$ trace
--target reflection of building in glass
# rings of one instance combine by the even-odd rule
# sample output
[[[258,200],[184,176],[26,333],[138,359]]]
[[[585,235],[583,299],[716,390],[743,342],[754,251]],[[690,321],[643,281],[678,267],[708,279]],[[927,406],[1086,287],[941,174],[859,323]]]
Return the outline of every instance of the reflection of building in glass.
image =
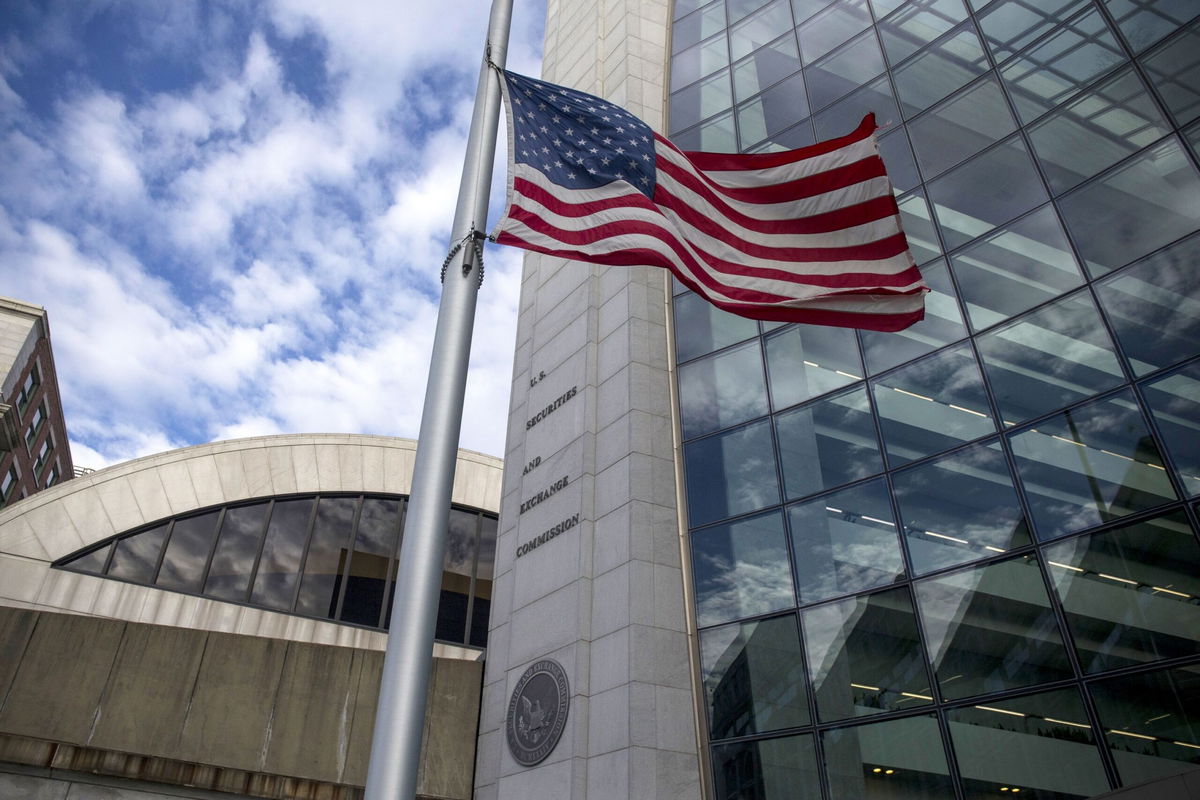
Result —
[[[717,797],[989,797],[1022,792],[1042,797],[1083,797],[1200,767],[1200,555],[1194,499],[1200,490],[1200,170],[1200,8],[1177,2],[970,0],[693,0],[675,3],[671,25],[670,135],[683,148],[761,153],[842,134],[873,110],[912,250],[932,288],[925,321],[900,334],[884,334],[750,322],[713,311],[675,283],[673,303],[683,458],[702,674],[708,683],[709,765]],[[778,689],[745,678],[757,650],[749,630],[768,627],[774,643],[795,636],[798,669],[786,679],[805,712],[775,723],[764,713]],[[771,790],[775,766],[758,754],[782,746],[821,767]],[[745,727],[747,708],[759,712],[757,727]]]
[[[0,296],[0,508],[61,481],[71,479],[74,474],[51,347],[48,319],[45,309]]]
[[[416,442],[386,437],[341,435],[288,435],[214,443],[152,456],[99,470],[0,510],[0,652],[7,653],[0,681],[0,796],[90,791],[97,772],[152,800],[197,787],[259,797],[361,797],[377,697],[391,601]],[[501,461],[460,450],[445,561],[421,786],[423,796],[470,798],[471,772],[460,767],[473,759],[492,579]],[[65,771],[52,777],[29,769],[52,767]],[[142,781],[176,785],[160,793]]]

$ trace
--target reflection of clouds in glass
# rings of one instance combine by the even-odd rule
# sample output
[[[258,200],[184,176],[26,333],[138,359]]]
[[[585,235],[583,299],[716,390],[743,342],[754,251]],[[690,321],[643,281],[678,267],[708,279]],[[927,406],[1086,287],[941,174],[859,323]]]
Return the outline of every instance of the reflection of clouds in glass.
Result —
[[[307,528],[313,501],[309,498],[276,502],[272,513],[252,594],[251,601],[278,608],[290,607],[292,590],[296,579],[307,534]]]
[[[219,512],[214,511],[198,516],[177,520],[174,525],[158,577],[158,584],[191,591],[196,589],[208,557]]]
[[[225,513],[205,588],[205,593],[228,599],[243,599],[250,580],[253,564],[268,508],[267,502],[230,508]]]
[[[783,608],[793,605],[791,577],[781,513],[775,512],[758,517],[693,533],[691,538],[697,609],[701,626]]]
[[[478,514],[452,509],[450,513],[444,565],[444,571],[470,576],[474,553],[477,522]]]
[[[705,571],[713,573],[697,593],[697,611],[702,625],[778,610],[792,605],[791,577],[786,562],[767,564],[740,561],[734,562],[718,556],[701,555],[699,562]]]
[[[119,540],[108,571],[108,575],[141,582],[148,582],[153,576],[167,528],[165,524],[144,532]]]
[[[813,678],[814,688],[818,690],[833,668],[844,654],[846,642],[861,618],[868,611],[868,604],[864,599],[833,603],[804,612],[804,627],[809,657],[809,671]],[[839,680],[845,676],[839,675]]]
[[[400,511],[400,501],[387,499],[365,498],[363,503],[359,519],[359,525],[356,537],[355,550],[382,556],[390,556],[394,550],[398,526],[398,519]]]
[[[748,344],[680,368],[680,408],[685,435],[692,436],[734,424],[767,413],[766,392],[759,344],[756,340]]]

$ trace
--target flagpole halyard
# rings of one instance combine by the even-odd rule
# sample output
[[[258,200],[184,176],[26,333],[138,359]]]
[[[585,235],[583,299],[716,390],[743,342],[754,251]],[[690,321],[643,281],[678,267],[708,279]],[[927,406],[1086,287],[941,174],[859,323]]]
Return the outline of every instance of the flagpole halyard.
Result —
[[[474,270],[483,270],[473,241],[462,247],[463,270],[445,270],[403,541],[399,558],[388,643],[384,662],[365,792],[365,800],[408,800],[416,795],[422,733],[430,675],[447,526],[462,417],[473,323],[480,280]],[[500,101],[499,76],[494,68],[505,64],[513,0],[493,0],[455,215],[450,240],[451,244],[474,240],[478,226],[486,224],[490,182],[496,146]]]

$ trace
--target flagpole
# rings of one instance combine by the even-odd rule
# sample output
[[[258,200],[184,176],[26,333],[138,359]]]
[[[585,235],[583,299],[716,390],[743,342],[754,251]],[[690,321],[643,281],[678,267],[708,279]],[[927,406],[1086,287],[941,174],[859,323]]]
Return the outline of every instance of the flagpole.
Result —
[[[461,259],[454,260],[445,270],[406,522],[400,556],[365,791],[365,800],[409,800],[415,797],[444,556],[446,534],[461,425],[473,322],[482,265],[476,263],[474,232],[486,228],[490,179],[494,162],[501,99],[499,77],[488,62],[502,67],[505,63],[513,0],[493,0],[487,37],[487,47],[481,67],[450,244],[463,243]]]

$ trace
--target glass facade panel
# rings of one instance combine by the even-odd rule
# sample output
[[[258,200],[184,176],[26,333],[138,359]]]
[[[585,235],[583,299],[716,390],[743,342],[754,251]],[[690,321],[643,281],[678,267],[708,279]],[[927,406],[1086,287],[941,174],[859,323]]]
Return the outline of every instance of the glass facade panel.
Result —
[[[898,64],[967,18],[967,12],[962,0],[926,0],[922,2],[911,3],[885,21],[881,21],[877,27],[890,63]]]
[[[1200,237],[1192,237],[1168,248],[1098,283],[1096,287],[1100,303],[1134,373],[1144,375],[1200,353]]]
[[[245,568],[245,564],[253,564],[257,554],[270,508],[270,503],[258,503],[251,505],[231,507],[226,510],[203,591],[205,595],[225,600],[244,601],[247,597],[254,570]]]
[[[987,70],[987,61],[973,24],[969,23],[931,45],[892,73],[904,116],[910,117],[931,106],[981,75]]]
[[[990,800],[1006,793],[1049,800],[1092,797],[1109,789],[1097,744],[1078,690],[1073,688],[991,702],[947,711],[947,723],[964,783],[964,796],[973,800]]]
[[[924,188],[912,191],[898,200],[902,226],[905,231],[911,253],[918,264],[925,264],[943,253]]]
[[[1088,11],[1056,27],[1053,34],[1041,40],[1020,56],[1010,61],[999,70],[1019,115],[1027,124],[1057,106],[1092,80],[1123,61],[1125,57],[1099,11],[1089,5]]]
[[[820,783],[812,734],[715,746],[713,750],[713,766],[715,793],[718,800],[821,800]]]
[[[1177,512],[1155,519],[1059,542],[1044,551],[1050,574],[1062,606],[1082,666],[1086,672],[1097,672],[1165,659],[1195,655],[1200,639],[1200,546],[1184,513]]]
[[[149,583],[153,580],[169,525],[163,524],[146,531],[117,540],[112,558],[107,571],[108,576],[141,583]]]
[[[764,420],[727,433],[720,434],[686,444],[684,451],[689,523],[697,526],[725,518],[751,512],[780,502],[770,421]]]
[[[883,56],[874,32],[869,30],[838,51],[805,69],[804,76],[808,89],[812,109],[820,109],[861,86],[884,72]]]
[[[801,21],[797,29],[801,52],[805,63],[810,64],[871,25],[871,14],[866,0],[841,0],[806,20]]]
[[[1047,540],[1163,504],[1176,498],[1155,442],[1148,431],[1131,393],[1127,389],[1115,396],[1068,411],[1038,423],[1036,428],[1012,435],[1011,444],[1020,477],[1039,539]]]
[[[214,511],[206,514],[175,520],[155,585],[180,591],[198,592],[218,523],[219,513]]]
[[[893,478],[894,491],[899,506],[912,567],[918,574],[994,555],[1030,543],[1030,537],[1025,517],[1017,498],[1007,464],[998,443],[973,446],[944,457],[896,473]]]
[[[757,335],[758,331],[755,321],[722,311],[694,293],[676,297],[673,304],[676,327],[688,331],[688,336],[679,340],[676,346],[677,362],[684,362]]]
[[[758,339],[709,357],[690,362],[679,369],[680,410],[685,438],[690,438],[740,423],[767,413],[768,403],[761,348]]]
[[[786,498],[791,499],[802,497],[881,472],[883,465],[865,387],[860,386],[777,416],[776,423]]]
[[[862,366],[853,332],[847,329],[818,326],[793,326],[766,339],[766,350],[772,405],[774,409],[783,409],[832,390],[862,379]]]
[[[811,608],[802,614],[810,675],[819,719],[826,722],[927,705],[932,702],[929,679],[921,649],[911,598],[907,586]]]
[[[395,554],[401,519],[402,501],[393,499],[365,498],[362,504],[346,579],[346,585],[340,617],[342,621],[375,627],[380,625],[385,587],[389,576],[390,560]]]
[[[687,49],[725,28],[726,21],[724,4],[718,0],[689,15],[677,19],[672,28],[672,51],[677,53]],[[690,0],[684,0],[680,7],[686,7]]]
[[[436,631],[436,638],[448,641],[464,641],[468,621],[472,579],[477,546],[479,517],[477,513],[452,508],[448,521],[448,528]]]
[[[488,516],[481,516],[480,525],[479,551],[476,561],[476,576],[474,584],[473,601],[468,643],[474,646],[483,647],[487,642],[495,562],[498,522],[496,518]]]
[[[274,502],[264,542],[255,582],[251,594],[250,603],[286,611],[291,609],[298,573],[307,539],[314,503],[312,497]]]
[[[908,127],[915,152],[923,174],[928,178],[937,175],[1011,133],[1017,128],[1004,99],[1003,92],[994,76],[987,76],[928,112],[909,123]]]
[[[920,581],[915,584],[927,645],[942,698],[952,700],[1070,678],[1072,672],[1040,569],[1034,557],[1029,555]]]
[[[1173,137],[1128,160],[1059,200],[1059,207],[1071,235],[1093,277],[1099,277],[1196,230],[1200,225],[1200,178],[1177,140]]]
[[[896,192],[906,192],[921,182],[907,133],[902,126],[878,138],[880,153]],[[890,96],[891,92],[891,82],[885,78],[877,82],[878,86]],[[926,225],[932,231],[932,221],[926,215]],[[920,258],[917,263],[922,263],[929,258]],[[868,87],[863,91],[872,91],[872,87]],[[915,245],[910,242],[910,252]]]
[[[671,95],[669,112],[672,125],[677,128],[686,128],[729,108],[732,103],[732,96],[729,70],[725,69],[717,73]]]
[[[893,124],[899,120],[899,114],[888,79],[884,76],[843,98],[813,117],[816,136],[823,140],[845,135],[856,129],[867,113],[875,113],[877,125],[884,126]],[[893,180],[893,186],[900,190],[901,184],[895,181],[896,176],[888,165],[889,175]]]
[[[954,447],[965,442],[995,433],[997,428],[991,413],[978,364],[969,345],[964,344],[941,352],[895,371],[873,382],[875,402],[889,465],[896,467]]]
[[[671,78],[671,91],[675,91],[692,83],[729,65],[728,44],[725,36],[720,35],[678,54],[674,57]]]
[[[736,132],[732,113],[725,113],[687,131],[673,135],[672,140],[679,148],[685,151],[720,152],[737,152]]]
[[[934,716],[917,716],[825,731],[821,736],[831,800],[943,800],[954,795],[938,722]]]
[[[892,583],[903,578],[905,571],[896,529],[885,482],[878,479],[792,506],[787,510],[799,602],[805,604]]]
[[[790,0],[791,22],[754,29],[732,70],[733,96],[673,125],[684,148],[770,152],[843,135],[874,111],[911,251],[931,288],[923,321],[898,334],[767,323],[716,336],[675,312],[680,395],[685,410],[732,393],[727,374],[700,369],[705,359],[742,358],[751,377],[756,336],[762,340],[770,408],[763,409],[756,376],[744,381],[747,409],[694,426],[684,410],[687,499],[695,541],[744,515],[773,520],[772,569],[761,583],[775,599],[757,605],[726,586],[735,601],[704,634],[779,615],[802,674],[785,679],[786,691],[813,700],[812,720],[745,740],[712,744],[713,772],[721,796],[742,797],[811,791],[813,738],[825,797],[1085,797],[1186,766],[1188,736],[1093,726],[1109,670],[1121,670],[1128,695],[1162,662],[1200,674],[1196,627],[1196,514],[1200,506],[1200,220],[1200,177],[1193,147],[1200,144],[1200,20],[1190,0],[873,0],[855,0]],[[933,659],[938,685],[892,690],[863,677],[863,666],[914,653]],[[877,600],[913,597],[919,638],[909,624],[879,625]],[[700,48],[679,57],[683,74],[672,87],[698,86],[721,61],[697,68]],[[747,27],[771,5],[757,0],[729,0],[728,20]],[[773,122],[764,98],[778,85],[793,87]],[[685,44],[718,47],[722,33],[714,29]],[[779,763],[799,764],[788,788]],[[1139,724],[1169,710],[1130,712]],[[887,722],[863,724],[855,714],[880,714]],[[906,650],[884,645],[902,629]]]
[[[791,14],[786,0],[775,0],[745,20],[732,26],[729,33],[731,58],[735,61],[776,39],[781,31],[788,30],[791,26]]]
[[[691,538],[698,625],[703,627],[743,617],[755,616],[790,607],[795,603],[782,513],[776,511],[759,517],[697,531]]]
[[[342,585],[342,578],[352,543],[353,529],[358,502],[357,498],[347,497],[320,498],[312,535],[305,559],[296,606],[296,613],[335,619]]]
[[[1061,223],[1051,206],[1047,205],[953,255],[952,264],[973,329],[982,330],[1040,304],[1082,284],[1084,279]]]
[[[1105,6],[1115,19],[1122,34],[1135,51],[1140,51],[1172,32],[1195,16],[1197,11],[1193,0],[1103,0]]]
[[[810,717],[804,684],[802,659],[795,617],[789,615],[772,619],[717,628],[702,632],[700,638],[702,674],[708,705],[710,737],[716,740],[795,727],[809,723]]]
[[[1059,25],[1087,5],[1088,0],[1010,0],[999,0],[990,4],[981,2],[975,3],[976,9],[982,11],[977,16],[983,37],[998,63],[1003,61]]]
[[[789,31],[785,36],[758,50],[744,60],[737,63],[733,69],[734,94],[739,103],[800,70],[800,61],[795,36]]]
[[[1113,345],[1090,296],[1086,292],[1073,295],[977,338],[980,355],[1005,425],[1011,425],[1049,412],[1121,384],[1124,376],[1116,357]]]
[[[1123,785],[1132,785],[1194,769],[1200,764],[1200,667],[1190,666],[1108,679],[1091,685],[1091,692],[1104,732],[1107,745],[1113,756]]]
[[[1169,133],[1169,127],[1132,67],[1127,67],[1029,128],[1029,136],[1053,193],[1059,195]]]
[[[1012,138],[993,147],[927,185],[941,231],[949,248],[957,247],[1045,202],[1048,196],[1022,139]],[[981,186],[989,187],[987,192],[978,191]]]
[[[888,333],[862,330],[861,339],[866,362],[870,373],[877,373],[965,337],[967,333],[946,264],[942,259],[921,268],[922,275],[931,290],[925,297],[925,319],[900,332]]]
[[[1177,124],[1186,125],[1200,114],[1200,24],[1194,24],[1153,52],[1146,55],[1142,62],[1147,74],[1162,97]]]
[[[1192,496],[1200,494],[1200,362],[1194,362],[1178,371],[1143,385],[1143,395],[1185,492]]]
[[[747,147],[768,137],[778,136],[807,114],[807,103],[803,79],[799,73],[768,89],[761,95],[738,108],[737,113],[739,136],[743,147]]]

